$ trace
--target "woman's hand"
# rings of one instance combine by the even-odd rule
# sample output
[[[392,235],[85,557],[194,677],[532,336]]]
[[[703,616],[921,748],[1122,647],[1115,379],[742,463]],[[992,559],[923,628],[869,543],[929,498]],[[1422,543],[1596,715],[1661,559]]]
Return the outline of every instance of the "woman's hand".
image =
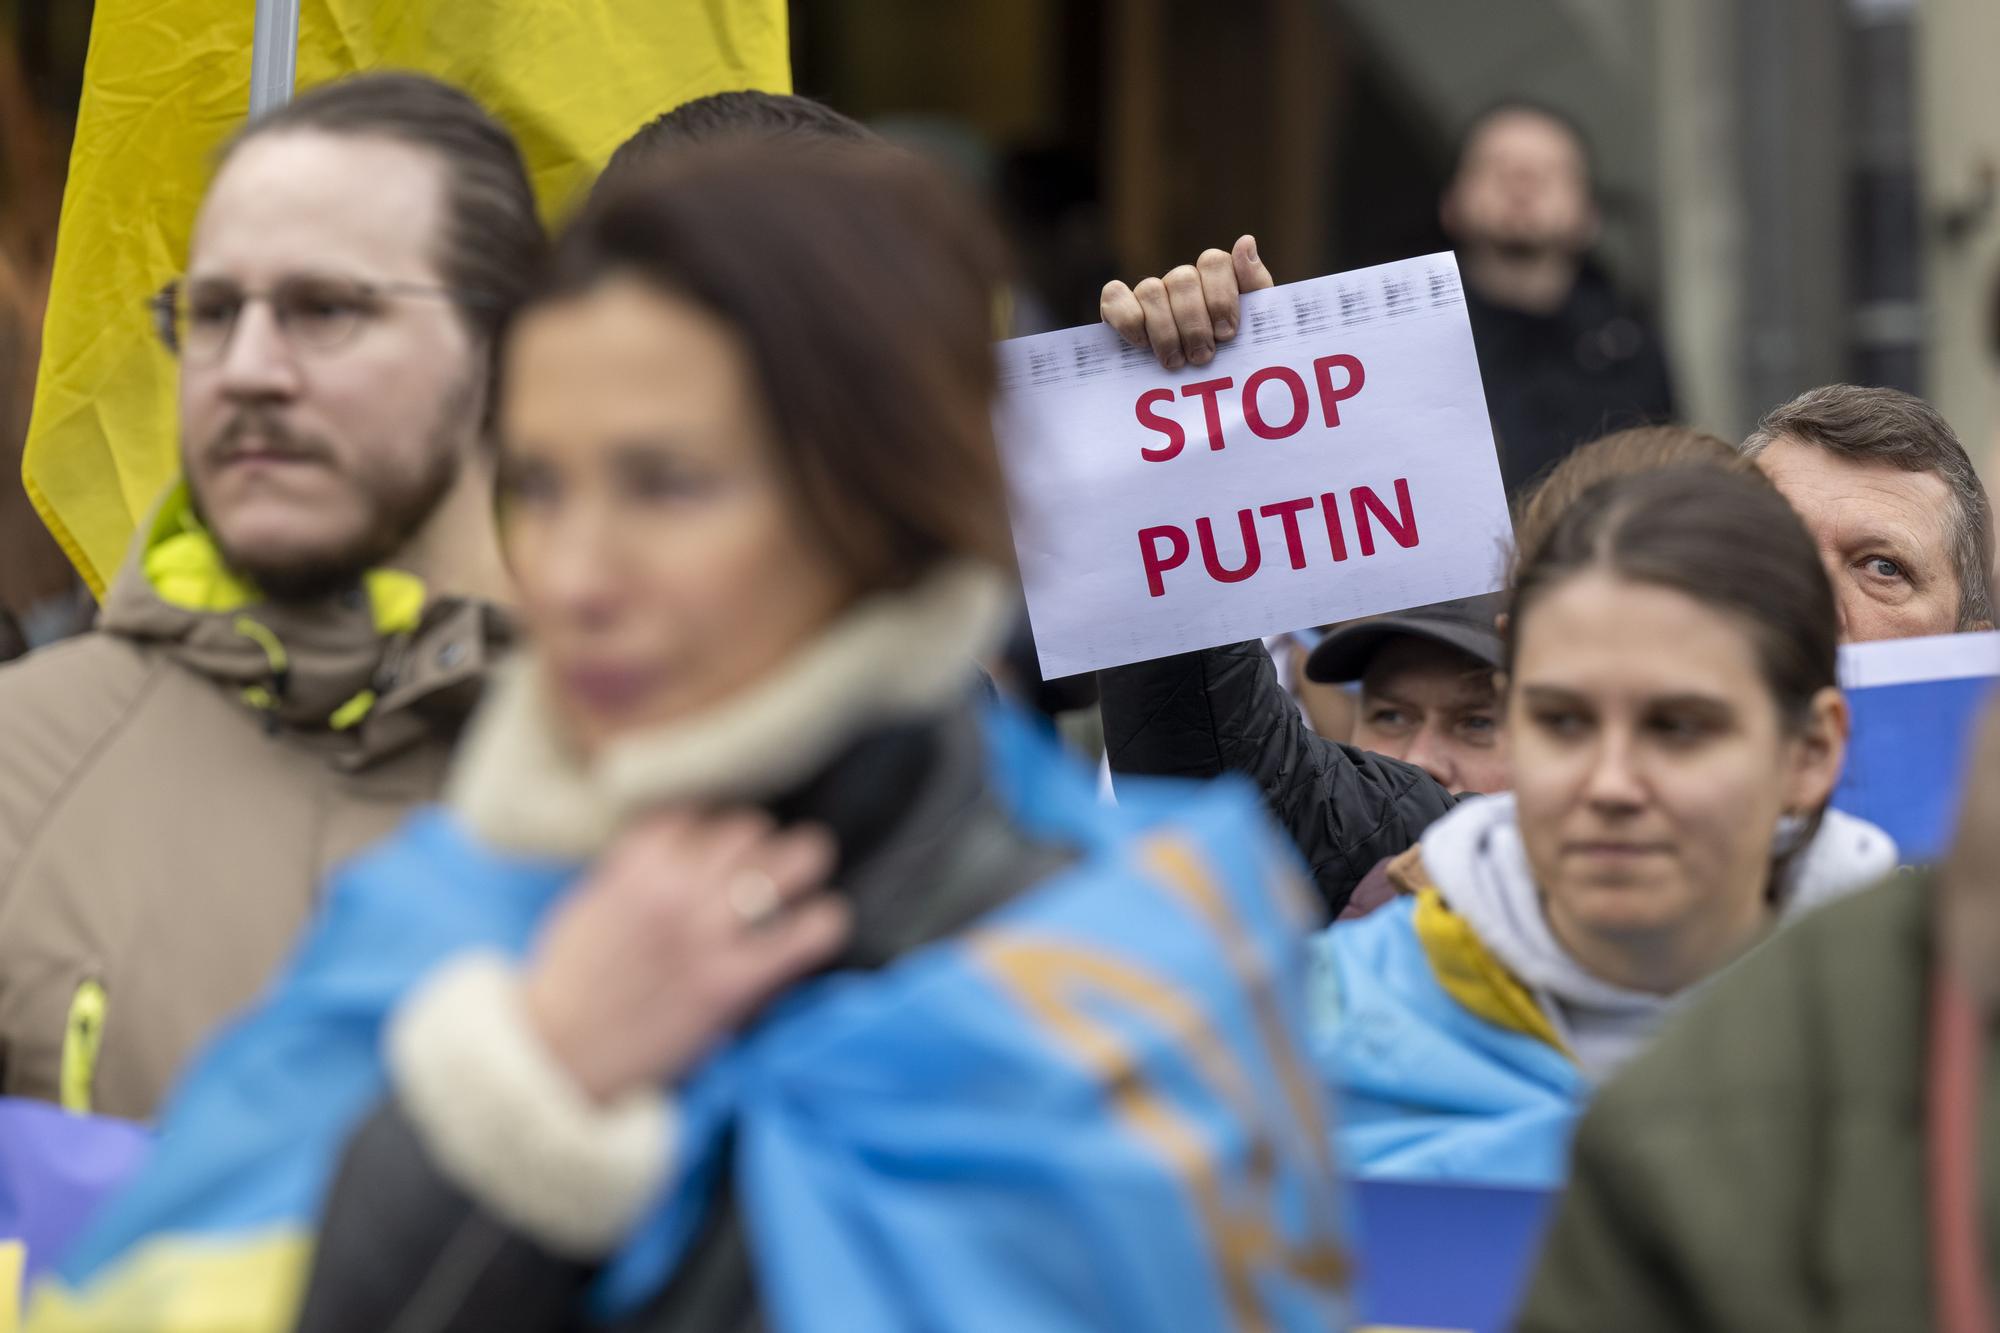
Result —
[[[590,1096],[602,1102],[675,1079],[782,987],[831,957],[845,940],[850,925],[847,903],[823,888],[836,856],[833,841],[823,830],[805,827],[779,832],[763,814],[737,812],[713,816],[676,813],[651,819],[618,838],[587,879],[555,909],[528,964],[523,997],[530,1022],[553,1054]]]

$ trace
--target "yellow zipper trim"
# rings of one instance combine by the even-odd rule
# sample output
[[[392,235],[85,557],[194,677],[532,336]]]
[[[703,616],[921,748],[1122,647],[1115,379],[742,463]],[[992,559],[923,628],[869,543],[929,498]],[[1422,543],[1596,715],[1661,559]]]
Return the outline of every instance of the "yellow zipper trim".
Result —
[[[67,1015],[62,1050],[59,1083],[59,1103],[68,1111],[87,1114],[91,1109],[94,1082],[108,1007],[107,993],[100,982],[92,979],[80,983],[73,996]]]

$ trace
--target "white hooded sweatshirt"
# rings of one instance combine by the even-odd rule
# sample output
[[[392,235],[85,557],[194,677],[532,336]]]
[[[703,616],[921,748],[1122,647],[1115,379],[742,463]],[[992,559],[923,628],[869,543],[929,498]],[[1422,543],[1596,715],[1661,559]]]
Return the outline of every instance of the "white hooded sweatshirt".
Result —
[[[1485,947],[1530,990],[1590,1080],[1603,1081],[1652,1037],[1668,1014],[1696,988],[1667,996],[1627,989],[1592,976],[1561,947],[1547,921],[1540,891],[1529,868],[1511,793],[1468,800],[1430,827],[1419,841],[1424,868],[1445,903],[1469,924]],[[1897,866],[1897,847],[1885,832],[1866,822],[1830,809],[1812,841],[1790,862],[1779,896],[1778,925],[1880,880]]]

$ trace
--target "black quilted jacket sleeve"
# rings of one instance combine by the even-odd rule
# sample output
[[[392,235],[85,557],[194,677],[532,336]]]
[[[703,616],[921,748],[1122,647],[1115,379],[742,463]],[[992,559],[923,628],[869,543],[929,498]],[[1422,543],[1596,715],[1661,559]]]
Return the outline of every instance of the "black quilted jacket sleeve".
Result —
[[[1257,641],[1101,671],[1100,686],[1106,748],[1115,783],[1120,775],[1208,778],[1235,771],[1255,781],[1274,816],[1292,837],[1307,862],[1330,919],[1344,907],[1358,882],[1381,860],[1410,848],[1427,826],[1455,804],[1455,798],[1420,768],[1321,738],[1306,726],[1295,704],[1278,683],[1270,656]]]

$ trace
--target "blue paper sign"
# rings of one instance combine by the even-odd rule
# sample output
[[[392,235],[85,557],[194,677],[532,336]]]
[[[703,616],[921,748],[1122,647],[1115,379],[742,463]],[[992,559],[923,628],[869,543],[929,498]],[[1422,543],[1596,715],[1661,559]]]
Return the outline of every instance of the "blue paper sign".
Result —
[[[1556,1194],[1508,1187],[1379,1181],[1354,1181],[1354,1239],[1357,1261],[1356,1306],[1362,1328],[1449,1330],[1453,1333],[1506,1333],[1526,1289],[1543,1231],[1552,1215]]]
[[[1955,821],[1977,719],[2000,674],[2000,634],[1982,633],[1851,645],[1842,649],[1841,673],[1855,721],[1848,760],[1832,804],[1881,827],[1895,839],[1906,864],[1935,860],[1947,847]]]

